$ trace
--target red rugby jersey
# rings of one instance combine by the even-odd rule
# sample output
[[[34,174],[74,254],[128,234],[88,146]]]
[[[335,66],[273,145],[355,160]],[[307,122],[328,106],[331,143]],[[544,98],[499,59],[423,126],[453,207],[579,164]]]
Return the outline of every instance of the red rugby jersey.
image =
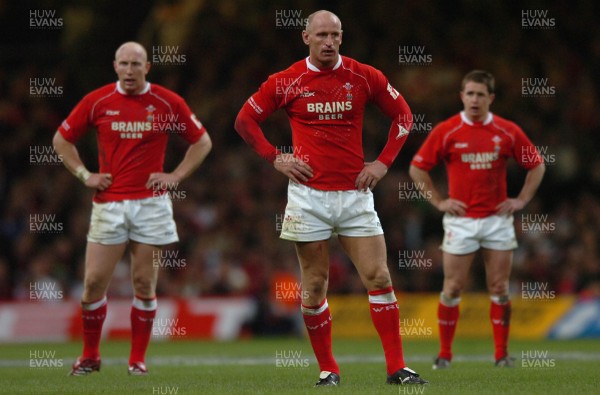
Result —
[[[285,109],[292,129],[293,154],[305,161],[312,167],[314,176],[304,184],[320,190],[356,190],[355,180],[364,166],[362,131],[364,109],[367,102],[373,102],[393,121],[388,134],[388,141],[377,159],[389,167],[395,159],[404,143],[412,124],[410,109],[404,99],[391,85],[381,71],[341,55],[336,65],[330,69],[321,70],[310,63],[308,57],[293,64],[290,68],[272,75],[261,86],[258,91],[249,98],[241,110],[239,117],[251,117],[258,125],[279,108]],[[238,131],[243,138],[264,158],[272,162],[280,150],[269,143],[258,127]]]
[[[513,157],[519,165],[528,170],[544,163],[536,148],[521,129],[514,123],[489,112],[484,122],[472,122],[462,112],[435,126],[413,159],[411,164],[427,172],[443,160],[446,166],[449,185],[449,197],[467,203],[466,216],[474,218],[486,217],[495,214],[497,205],[507,199],[506,182],[506,170],[508,158]]]
[[[152,172],[162,172],[167,141],[170,134],[179,134],[191,145],[199,140],[205,130],[182,98],[173,92],[159,85],[147,83],[146,87],[139,95],[126,95],[117,82],[102,87],[86,95],[57,129],[68,142],[75,143],[92,127],[96,128],[99,157],[99,172],[112,174],[112,184],[103,191],[96,191],[94,201],[98,202],[117,201],[129,199],[140,199],[153,196],[153,192],[144,186]]]

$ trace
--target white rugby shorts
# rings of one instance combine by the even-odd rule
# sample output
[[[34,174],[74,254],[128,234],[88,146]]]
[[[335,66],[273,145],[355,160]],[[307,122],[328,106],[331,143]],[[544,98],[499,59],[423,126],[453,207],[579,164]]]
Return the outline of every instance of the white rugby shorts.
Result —
[[[144,199],[128,200],[100,203],[93,202],[92,212],[89,231],[87,237],[88,241],[108,245],[125,243],[130,240],[150,245],[164,245],[179,241],[175,222],[173,218],[173,209],[171,199],[163,197],[150,197]]]
[[[451,254],[460,255],[468,254],[476,251],[481,247],[494,250],[512,250],[517,248],[517,244],[515,232],[513,224],[513,216],[502,216],[494,215],[482,218],[472,218],[453,215],[446,213],[443,218],[444,238],[441,248],[443,251]]]
[[[383,234],[383,230],[374,207],[373,193],[369,190],[365,191],[352,190],[344,191],[323,191],[290,181],[288,187],[288,201],[283,219],[280,238],[291,241],[304,242],[327,240],[334,234],[351,237],[369,237]]]

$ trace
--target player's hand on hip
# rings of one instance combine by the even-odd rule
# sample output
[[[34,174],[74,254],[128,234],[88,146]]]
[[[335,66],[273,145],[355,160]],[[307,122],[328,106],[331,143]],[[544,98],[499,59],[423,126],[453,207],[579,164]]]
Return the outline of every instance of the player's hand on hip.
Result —
[[[357,177],[355,184],[358,190],[374,189],[378,182],[384,177],[388,170],[387,166],[379,161],[378,160],[371,162],[366,162],[364,167]]]
[[[296,183],[305,182],[309,180],[313,175],[313,170],[307,163],[291,154],[278,154],[273,164],[274,168]]]
[[[112,175],[107,173],[91,173],[88,179],[85,181],[85,185],[90,188],[96,189],[102,191],[109,187],[112,183]]]
[[[177,188],[180,181],[178,177],[170,173],[151,173],[147,181],[146,186],[147,189],[158,190],[169,190]]]
[[[437,206],[438,210],[457,216],[463,216],[466,214],[467,204],[459,200],[449,198],[441,201]]]
[[[525,206],[525,202],[519,199],[507,199],[496,206],[496,215],[512,215],[516,211],[521,210]]]

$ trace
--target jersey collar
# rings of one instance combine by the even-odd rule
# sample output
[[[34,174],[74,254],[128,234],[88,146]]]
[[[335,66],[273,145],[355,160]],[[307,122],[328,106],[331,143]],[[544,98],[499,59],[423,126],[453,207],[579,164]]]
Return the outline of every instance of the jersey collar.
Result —
[[[460,114],[462,121],[467,124],[471,126],[473,126],[475,123],[469,119],[466,115],[464,111],[461,111]],[[488,114],[486,118],[482,123],[482,125],[486,125],[490,124],[493,120],[493,114],[489,111]]]
[[[144,88],[139,94],[139,95],[147,93],[150,89],[150,84],[147,80]],[[116,84],[117,88],[117,91],[122,94],[124,95],[128,95],[121,87],[119,83],[119,81],[118,80]]]
[[[307,58],[306,56],[306,64],[308,69],[315,72],[321,72],[321,70],[312,64],[309,59],[309,55]],[[340,54],[338,57],[338,60],[336,64],[331,70],[335,70],[339,68],[341,66],[342,62],[342,57]]]

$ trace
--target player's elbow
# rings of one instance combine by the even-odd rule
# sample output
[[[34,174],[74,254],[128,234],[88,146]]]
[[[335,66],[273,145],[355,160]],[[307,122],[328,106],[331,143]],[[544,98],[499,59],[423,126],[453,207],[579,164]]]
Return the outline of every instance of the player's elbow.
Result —
[[[255,120],[250,117],[243,108],[238,114],[235,121],[234,126],[235,129],[245,140],[248,135],[250,130],[252,130],[252,126],[257,124]]]
[[[199,141],[199,143],[204,151],[207,153],[211,151],[213,146],[212,141],[212,140],[207,132],[205,132],[202,136]]]
[[[243,111],[240,111],[237,116],[234,123],[234,128],[241,136],[246,129],[247,121],[246,117],[243,113]]]
[[[421,180],[422,179],[423,173],[424,171],[413,165],[410,165],[409,170],[409,175],[413,181],[417,182]]]
[[[545,174],[546,168],[545,163],[540,163],[535,169],[539,174],[540,178],[541,177]]]
[[[68,144],[70,144],[61,134],[59,131],[56,131],[55,136],[54,134],[52,142],[54,150],[58,153],[60,153],[64,148]]]

